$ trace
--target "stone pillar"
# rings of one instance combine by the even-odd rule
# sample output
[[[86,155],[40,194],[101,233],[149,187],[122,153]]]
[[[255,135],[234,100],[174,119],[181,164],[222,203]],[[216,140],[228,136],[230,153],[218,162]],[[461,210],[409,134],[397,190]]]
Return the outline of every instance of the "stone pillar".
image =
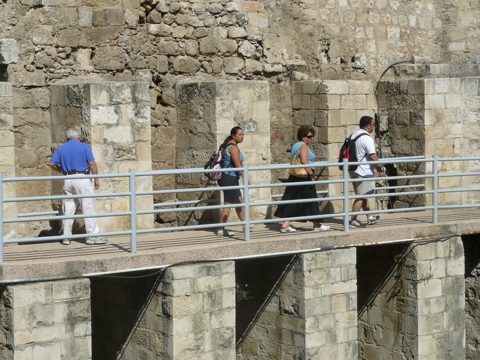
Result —
[[[52,143],[57,147],[64,143],[66,139],[65,132],[69,127],[75,126],[81,130],[83,140],[91,145],[99,170],[99,174],[108,174],[127,173],[131,167],[138,172],[147,172],[152,170],[150,137],[150,103],[148,83],[138,82],[119,82],[87,83],[61,83],[52,85]],[[96,198],[97,213],[121,212],[129,210],[129,198],[112,197],[114,198]],[[116,231],[129,229],[129,219],[125,217],[98,218],[100,231]],[[128,191],[128,178],[113,178],[109,179],[100,179],[100,192],[112,193]],[[137,177],[136,182],[136,191],[148,191],[152,189],[152,177]],[[153,204],[152,196],[137,197],[137,210],[153,210]],[[153,215],[143,215],[137,217],[137,227],[142,228],[151,228],[153,224]]]
[[[357,341],[356,252],[354,248],[298,255],[291,268],[285,268],[285,278],[280,284],[258,319],[239,349],[239,359],[261,359],[268,358],[277,359],[284,358],[320,359],[327,353],[329,358],[348,360],[357,359],[358,348]]]
[[[12,83],[4,82],[8,78],[7,65],[18,62],[18,47],[16,41],[12,39],[1,39],[0,42],[0,140],[0,171],[4,177],[16,177],[15,153],[13,123]],[[17,207],[16,203],[3,203],[3,212],[4,218],[17,218]],[[3,186],[3,198],[12,198],[16,197],[15,183],[5,183]],[[3,234],[0,234],[5,239],[16,238],[16,231],[14,225],[4,225]]]
[[[316,161],[338,162],[338,153],[346,137],[358,129],[360,117],[364,115],[374,116],[376,106],[371,83],[367,81],[341,80],[313,80],[293,82],[292,89],[293,122],[296,128],[301,125],[310,125],[316,128],[317,134],[313,143],[313,148],[316,155]],[[327,169],[317,169],[316,174],[320,171],[326,177],[332,180],[340,178],[342,173],[337,167],[330,167]],[[325,211],[329,213],[342,212],[343,204],[339,201],[321,204]],[[332,184],[328,186],[328,196],[339,196],[343,194],[342,184]]]
[[[0,171],[4,177],[15,177],[16,175],[14,138],[13,125],[12,85],[11,83],[0,82],[0,163]],[[3,215],[5,219],[17,218],[17,207],[16,203],[3,203]],[[5,183],[3,186],[3,198],[12,198],[16,197],[15,183]],[[3,239],[15,238],[16,233],[15,226],[11,224],[5,224],[3,231]]]
[[[359,286],[364,290],[369,287],[373,292],[359,297],[361,305],[359,309],[360,358],[365,360],[389,358],[396,355],[414,359],[428,360],[441,359],[465,359],[465,290],[463,245],[460,237],[421,243],[413,243],[396,254],[392,252],[386,256],[385,245],[363,250],[370,252],[370,256],[362,257],[363,264],[359,264]],[[375,273],[383,275],[381,281],[374,282]],[[388,258],[393,259],[393,266],[388,266]],[[387,252],[399,247],[389,246]]]
[[[215,359],[236,360],[235,339],[235,285],[234,262],[222,262],[198,265],[175,266],[167,269],[162,280],[129,342],[127,347],[123,349],[121,359],[138,359],[138,354],[142,354],[143,358],[156,358],[176,360]]]
[[[88,279],[55,281],[13,285],[7,285],[3,288],[1,298],[1,310],[2,329],[0,333],[0,358],[8,360],[18,360],[91,359],[91,326],[90,303],[90,284]]]
[[[245,132],[244,142],[238,146],[245,156],[245,163],[252,167],[270,165],[270,125],[269,102],[269,86],[267,81],[218,81],[181,84],[177,88],[178,129],[177,138],[177,168],[194,168],[203,167],[211,154],[219,148],[234,126],[241,126]],[[207,178],[201,174],[178,176],[176,181],[177,187],[206,186]],[[255,189],[250,191],[250,202],[271,200],[271,189]],[[251,184],[270,183],[270,171],[251,171],[250,176]],[[180,200],[198,200],[206,198],[219,198],[220,194],[216,192],[212,194],[178,194]],[[250,207],[251,219],[265,218],[267,207]],[[211,221],[218,222],[218,211],[213,214],[195,214],[193,219],[200,220],[206,217]],[[192,218],[192,214],[183,213],[179,215],[182,225]],[[233,210],[229,220],[234,220],[237,216]],[[210,182],[209,185],[216,185],[216,182]]]
[[[445,158],[472,157],[478,152],[478,138],[480,131],[479,118],[480,80],[478,76],[478,65],[468,65],[431,64],[427,65],[400,65],[397,70],[397,79],[381,82],[379,88],[379,106],[382,126],[388,135],[383,142],[383,153],[391,157],[424,156],[431,159],[435,155]],[[463,194],[453,193],[439,194],[439,203],[444,205],[459,204],[478,204],[479,196],[474,192],[464,192]],[[473,176],[442,177],[439,181],[439,188],[477,188],[477,179]],[[439,164],[439,170],[442,174],[480,171],[480,165],[472,162],[449,161]],[[431,204],[431,195],[416,195],[391,198],[396,207],[422,206]],[[395,164],[395,171],[400,175],[421,175],[432,172],[432,164]],[[394,181],[390,185],[416,184],[425,184],[425,190],[432,190],[432,181],[425,179],[418,180],[398,180],[398,184]]]

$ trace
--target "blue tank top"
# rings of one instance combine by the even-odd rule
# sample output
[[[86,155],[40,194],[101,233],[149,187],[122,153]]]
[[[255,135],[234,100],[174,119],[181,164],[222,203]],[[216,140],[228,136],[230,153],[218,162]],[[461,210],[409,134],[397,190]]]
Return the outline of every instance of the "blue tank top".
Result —
[[[300,141],[299,141],[292,147],[291,156],[292,159],[295,154],[299,159],[300,157],[300,149],[302,145],[306,145],[306,144]],[[308,158],[309,164],[313,164],[315,159],[315,156],[313,152],[307,147],[309,152],[309,156]]]
[[[233,163],[230,155],[228,151],[229,147],[233,145],[234,144],[229,144],[224,150],[222,156],[223,154],[220,164],[222,168],[230,168],[235,167]],[[224,172],[224,174],[229,174],[227,175],[235,176],[238,178],[240,177],[240,173],[235,171],[232,171],[228,172]],[[239,148],[240,154],[240,161],[242,165],[244,161],[244,155],[240,150]]]

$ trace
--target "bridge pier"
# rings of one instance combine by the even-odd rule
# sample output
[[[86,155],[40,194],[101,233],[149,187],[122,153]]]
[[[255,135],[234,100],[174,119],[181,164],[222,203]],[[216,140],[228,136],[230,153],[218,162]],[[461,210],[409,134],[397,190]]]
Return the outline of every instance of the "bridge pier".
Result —
[[[91,359],[91,324],[90,301],[90,281],[86,279],[51,281],[25,284],[7,285],[1,290],[0,315],[2,326],[0,336],[0,358],[11,360],[48,360],[57,359],[86,360]]]
[[[392,354],[402,355],[410,359],[432,360],[437,359],[465,359],[465,291],[463,242],[459,236],[428,242],[358,248],[359,326],[360,358],[370,360],[391,358]]]
[[[334,249],[295,255],[180,265],[158,270],[80,279],[4,285],[0,295],[2,330],[0,334],[0,358],[7,360],[101,359],[110,358],[126,360],[158,358],[190,360],[197,359],[287,359],[294,358],[317,359],[326,354],[335,359],[386,359],[405,356],[411,359],[466,359],[465,270],[464,239],[452,236],[430,241]],[[478,251],[473,251],[474,240],[470,241],[469,268],[478,267]],[[471,279],[470,292],[475,293],[479,280]],[[470,333],[468,343],[475,341]]]
[[[282,359],[304,358],[309,359],[321,358],[321,354],[328,354],[333,359],[343,359],[348,360],[357,359],[357,324],[356,273],[355,269],[356,252],[353,248],[303,254],[289,259],[274,258],[249,261],[245,264],[237,264],[237,279],[241,278],[243,283],[250,283],[251,293],[251,303],[255,303],[255,297],[261,297],[263,304],[252,318],[248,334],[241,340],[238,359],[259,359],[263,358]],[[267,287],[269,294],[260,294],[258,288]],[[243,315],[237,311],[237,319]],[[249,307],[248,303],[243,306],[244,309]]]

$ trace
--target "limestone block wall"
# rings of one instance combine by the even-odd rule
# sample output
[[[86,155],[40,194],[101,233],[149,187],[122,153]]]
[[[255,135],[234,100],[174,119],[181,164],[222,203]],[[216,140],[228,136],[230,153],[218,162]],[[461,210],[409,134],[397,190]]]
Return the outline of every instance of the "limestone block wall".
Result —
[[[478,294],[480,283],[480,268],[478,260],[480,255],[480,244],[478,240],[478,234],[462,235],[465,257],[465,315],[466,337],[466,359],[475,359],[478,354],[478,350],[477,345],[480,338],[480,309],[478,299]]]
[[[251,167],[268,165],[271,163],[270,148],[269,84],[264,81],[223,81],[215,82],[188,83],[180,85],[177,89],[178,117],[176,162],[179,168],[195,168],[202,167],[214,151],[216,151],[230,133],[231,128],[238,126],[243,127],[245,134],[244,141],[238,145],[245,158],[244,163]],[[216,182],[208,181],[202,173],[176,177],[176,188],[189,187],[193,184],[217,186]],[[249,175],[251,184],[270,183],[270,171],[251,171]],[[271,194],[270,189],[255,189],[250,191],[251,203],[258,201],[269,201]],[[214,191],[213,194],[203,194],[189,193],[177,195],[179,199],[187,200],[198,200],[204,198],[220,198],[221,194]],[[264,207],[250,207],[251,218],[264,218],[268,210]],[[179,215],[182,224],[191,219],[201,220],[206,214],[200,213]],[[218,216],[211,215],[213,222],[218,222]],[[237,216],[232,213],[231,220]]]
[[[49,87],[52,82],[72,79],[93,74],[106,81],[148,81],[152,116],[152,144],[158,150],[167,147],[167,151],[154,151],[153,169],[172,168],[176,166],[171,148],[175,148],[177,112],[175,86],[185,80],[269,80],[278,100],[272,125],[275,132],[289,128],[284,121],[290,110],[290,86],[292,80],[315,79],[346,80],[375,80],[388,64],[414,56],[427,61],[462,63],[478,60],[479,51],[476,39],[477,4],[473,2],[442,2],[427,0],[412,2],[310,1],[299,3],[288,0],[234,1],[201,2],[197,1],[96,0],[55,1],[26,0],[21,2],[7,1],[0,5],[0,37],[17,40],[20,51],[17,64],[10,65],[7,74],[14,87],[17,175],[43,175],[49,170],[40,168],[49,155],[49,136],[51,125],[49,118]],[[273,144],[276,162],[285,162],[284,146],[279,140]],[[48,189],[40,188],[37,193]]]
[[[2,324],[0,354],[3,360],[59,360],[64,359],[81,360],[92,359],[91,345],[90,283],[88,279],[76,279],[51,282],[7,285],[2,289],[1,298],[1,316]]]
[[[13,127],[13,122],[12,83],[0,82],[0,164],[0,171],[4,178],[16,176],[15,151]],[[5,219],[17,218],[17,207],[16,203],[3,203],[3,215]],[[12,183],[0,184],[3,188],[3,198],[11,198],[16,197],[16,186]],[[15,238],[16,233],[16,227],[5,223],[3,230],[3,239]]]
[[[292,97],[293,123],[296,128],[301,125],[311,125],[315,127],[317,133],[313,143],[313,150],[316,155],[316,161],[338,162],[338,153],[346,137],[358,130],[360,117],[365,115],[374,116],[376,105],[371,82],[347,80],[343,81],[323,80],[295,81],[292,86]],[[337,166],[317,169],[315,173],[320,173],[329,179],[341,179],[342,173]],[[337,196],[343,193],[342,184],[330,184],[328,188],[329,196]],[[326,211],[331,212],[343,211],[341,202],[327,204],[322,204]],[[293,138],[296,142],[296,130]]]
[[[359,278],[359,288],[363,292],[359,296],[359,339],[360,343],[359,354],[360,359],[388,358],[392,356],[406,356],[413,359],[437,359],[442,358],[465,359],[465,293],[463,244],[459,236],[435,241],[415,244],[372,248],[359,250],[358,258],[362,261],[358,264]],[[370,265],[377,264],[375,268]]]
[[[454,66],[447,64],[438,64],[425,67],[403,66],[398,69],[401,74],[408,73],[401,78],[381,83],[379,89],[379,104],[383,125],[386,130],[387,140],[382,142],[386,153],[394,157],[423,155],[431,159],[435,154],[443,158],[466,157],[474,156],[478,147],[477,141],[479,130],[478,121],[479,82],[478,77],[479,71],[478,66]],[[477,187],[477,177],[458,177],[440,178],[439,189],[470,188]],[[461,195],[454,193],[440,194],[438,203],[446,205],[460,203],[467,204],[476,204],[479,200],[477,195],[472,192]],[[456,161],[439,162],[439,171],[445,173],[478,171],[476,164]],[[406,196],[393,199],[395,207],[421,206],[426,203],[431,205],[431,196]],[[395,165],[396,171],[400,174],[420,174],[432,172],[432,165],[412,163],[407,165]],[[397,185],[424,183],[427,190],[432,189],[432,180],[399,180]]]
[[[426,156],[426,149],[430,140],[426,135],[425,118],[426,114],[425,79],[417,79],[384,81],[380,83],[378,89],[379,95],[378,99],[380,120],[381,136],[379,143],[383,158],[394,157]],[[395,164],[392,166],[387,163],[387,175],[421,175],[425,173],[426,167],[424,163]],[[427,197],[420,195],[413,196],[399,196],[390,198],[390,206],[397,208],[405,207],[424,206]],[[422,179],[402,180],[390,180],[390,185],[395,186],[424,184],[431,187],[431,181]],[[422,186],[411,191],[424,190]]]
[[[137,172],[146,172],[152,169],[150,142],[151,138],[149,96],[148,84],[143,82],[124,82],[120,83],[112,82],[85,82],[80,83],[52,85],[52,142],[57,147],[65,142],[65,131],[70,127],[75,126],[81,130],[83,140],[91,145],[100,174],[125,174],[132,168]],[[129,198],[96,198],[97,212],[102,213],[129,211]],[[111,193],[128,191],[128,178],[100,179],[100,192]],[[129,221],[123,217],[98,218],[101,231],[116,231],[129,228]],[[147,191],[152,189],[152,177],[137,177],[136,182],[136,191]],[[152,196],[137,197],[137,210],[153,210]],[[138,216],[137,223],[138,227],[153,227],[153,215]]]
[[[271,358],[275,359],[300,358],[310,359],[319,358],[326,354],[336,359],[357,359],[357,313],[355,251],[354,248],[305,254],[294,258],[291,267],[285,267],[286,273],[282,275],[274,288],[270,290],[271,296],[265,302],[265,306],[261,308],[252,329],[239,348],[238,359],[254,359]],[[257,271],[257,279],[249,279],[253,282],[261,281]]]
[[[121,359],[132,359],[137,358],[138,354],[144,354],[145,358],[160,358],[182,360],[190,360],[201,358],[235,360],[235,278],[233,262],[220,262],[210,264],[173,267],[166,270],[165,275],[156,289],[154,297],[147,308],[134,333],[127,349],[123,353]]]

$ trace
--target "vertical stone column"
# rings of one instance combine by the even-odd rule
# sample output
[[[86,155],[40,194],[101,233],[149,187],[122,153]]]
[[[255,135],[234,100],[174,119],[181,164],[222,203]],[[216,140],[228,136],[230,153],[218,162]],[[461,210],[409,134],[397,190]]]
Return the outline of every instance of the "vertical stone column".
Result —
[[[285,267],[285,277],[261,314],[239,350],[239,359],[261,359],[268,358],[277,359],[284,358],[321,359],[326,354],[333,359],[351,360],[357,358],[358,351],[357,338],[357,319],[356,250],[352,248],[298,255],[290,270]],[[263,277],[256,280],[262,284]],[[253,296],[259,296],[256,292]]]
[[[141,82],[123,82],[59,84],[52,85],[52,141],[57,147],[65,142],[65,130],[73,126],[80,128],[84,141],[91,145],[100,173],[106,174],[127,173],[131,167],[138,172],[147,172],[152,170],[150,138],[150,101],[148,84]],[[97,212],[103,213],[128,211],[129,207],[129,198],[100,198],[96,200]],[[128,178],[100,179],[101,186],[99,191],[111,193],[128,191]],[[124,217],[98,218],[101,231],[123,230],[129,228],[129,220]],[[137,177],[136,182],[136,191],[147,191],[152,189],[152,177]],[[137,197],[137,210],[153,210],[153,204],[152,196]],[[137,224],[139,228],[153,227],[153,215],[143,215],[137,217]]]
[[[364,290],[370,288],[372,293],[363,295],[362,305],[359,311],[359,334],[361,334],[360,358],[365,360],[385,358],[398,355],[414,359],[428,360],[441,359],[465,359],[465,290],[463,245],[460,237],[448,239],[422,243],[412,243],[396,255],[392,252],[386,256],[384,246],[363,250],[371,252],[370,256],[365,256],[359,266],[359,284]],[[394,259],[393,266],[386,266],[388,256]],[[375,276],[381,274],[383,278],[375,283]],[[388,268],[388,273],[382,272]]]
[[[18,47],[16,41],[12,39],[1,39],[0,42],[0,140],[0,171],[4,177],[16,177],[15,164],[15,152],[13,126],[14,120],[13,121],[12,84],[8,82],[2,82],[8,79],[7,65],[18,62]],[[3,212],[4,218],[17,218],[17,207],[16,203],[3,203]],[[6,183],[4,186],[0,184],[3,188],[3,194],[4,198],[11,198],[16,197],[15,183]],[[11,225],[4,225],[4,230],[2,235],[4,239],[14,238],[16,234],[15,226]]]
[[[122,355],[122,359],[129,359],[138,358],[138,354],[142,354],[143,358],[158,358],[176,360],[217,359],[234,360],[236,356],[235,343],[235,285],[234,262],[228,261],[208,264],[177,266],[167,269],[162,281],[156,290],[155,295]]]
[[[360,116],[367,115],[373,116],[376,108],[372,85],[369,81],[339,80],[314,80],[294,82],[292,86],[292,102],[295,127],[302,125],[310,125],[316,127],[317,133],[313,146],[317,161],[337,162],[339,150],[346,137],[358,129]],[[322,170],[322,174],[331,179],[339,179],[342,172],[336,167],[329,167],[328,170],[317,169],[317,172]],[[342,211],[341,201],[327,204],[322,204],[326,211],[332,213]],[[341,184],[333,184],[328,187],[329,196],[338,196],[344,192]]]
[[[0,162],[0,171],[4,177],[16,177],[15,164],[15,152],[14,143],[13,120],[12,87],[12,83],[0,82]],[[16,203],[3,203],[3,214],[4,218],[17,218],[17,207]],[[16,196],[15,183],[5,183],[3,186],[3,198],[12,198]],[[6,239],[15,237],[16,231],[14,225],[5,223],[3,231],[3,238]]]
[[[2,323],[0,353],[1,359],[16,360],[85,359],[91,359],[91,326],[90,303],[90,285],[88,279],[69,280],[13,285],[8,285],[3,288],[1,298],[1,317]]]
[[[410,306],[404,315],[406,321],[416,319],[417,327],[417,334],[413,333],[416,339],[410,338],[412,347],[416,341],[418,348],[416,355],[418,359],[429,360],[450,358],[455,359],[465,359],[465,296],[464,261],[463,244],[460,237],[447,240],[440,240],[435,242],[410,246],[412,251],[405,261],[407,271],[405,275],[406,297],[411,305],[416,302],[416,306]]]
[[[358,350],[357,335],[357,313],[356,252],[355,248],[350,248],[303,255],[303,267],[305,303],[305,359],[321,358],[325,354],[334,359],[351,360],[357,359]]]
[[[234,126],[241,126],[245,132],[244,142],[238,146],[245,156],[245,163],[252,167],[270,165],[270,124],[269,101],[269,86],[267,81],[220,81],[214,82],[190,83],[178,85],[176,102],[178,111],[177,156],[177,168],[190,168],[203,167],[205,163],[213,152],[219,148]],[[207,178],[201,174],[177,176],[176,182],[178,187],[204,186],[207,182]],[[250,191],[250,201],[269,201],[271,196],[271,189],[256,189]],[[252,183],[270,183],[270,173],[266,171],[251,171],[250,178]],[[200,200],[202,196],[219,198],[220,194],[212,194],[178,194],[179,199],[186,200]],[[267,211],[266,207],[250,207],[252,218],[264,218]],[[200,221],[205,215],[199,214],[195,215],[183,213],[179,215],[182,224],[193,218]],[[211,220],[218,223],[218,215],[207,214]],[[236,215],[232,211],[231,215],[232,221]],[[217,184],[210,182],[213,186]]]
[[[390,157],[424,156],[431,159],[435,154],[442,158],[470,157],[477,151],[480,113],[478,109],[480,101],[480,80],[469,72],[467,66],[454,67],[448,64],[431,64],[427,68],[414,65],[401,65],[397,74],[407,74],[405,78],[400,78],[380,83],[379,92],[379,107],[386,120],[381,122],[388,126],[388,141],[383,142],[383,152]],[[450,161],[439,164],[439,170],[442,174],[480,171],[480,165],[470,162]],[[456,193],[439,194],[439,202],[444,205],[478,203],[479,197],[473,192],[460,194]],[[475,177],[443,177],[439,181],[440,188],[471,188],[477,186]],[[431,204],[431,195],[417,196],[400,196],[392,199],[396,207],[422,206]],[[394,167],[399,175],[421,175],[432,171],[432,164],[399,164]],[[432,190],[432,181],[425,179],[418,180],[398,180],[398,184],[392,183],[393,185],[425,183],[425,190]]]

